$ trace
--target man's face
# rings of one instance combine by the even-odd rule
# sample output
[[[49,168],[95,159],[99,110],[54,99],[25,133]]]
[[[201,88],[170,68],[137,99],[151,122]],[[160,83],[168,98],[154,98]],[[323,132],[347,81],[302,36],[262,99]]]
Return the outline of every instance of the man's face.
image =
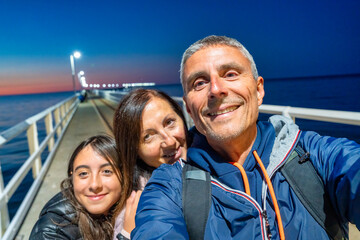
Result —
[[[263,81],[261,76],[255,81],[253,77],[249,60],[236,48],[223,45],[217,45],[202,49],[193,54],[187,61],[184,66],[184,72],[183,76],[185,92],[184,97],[188,111],[194,121],[196,127],[200,132],[206,136],[210,144],[230,141],[242,136],[247,136],[246,133],[252,130],[256,132],[256,122],[258,115],[258,106],[261,105],[264,94]]]

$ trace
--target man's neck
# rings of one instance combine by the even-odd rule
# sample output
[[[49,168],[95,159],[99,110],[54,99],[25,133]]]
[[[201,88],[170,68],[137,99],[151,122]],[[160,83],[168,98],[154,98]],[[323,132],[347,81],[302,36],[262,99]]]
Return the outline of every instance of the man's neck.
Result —
[[[226,161],[231,162],[237,162],[242,165],[245,161],[252,148],[253,145],[256,139],[257,131],[256,123],[254,126],[235,139],[230,140],[221,142],[217,141],[212,142],[208,138],[208,141],[211,147],[223,157]]]

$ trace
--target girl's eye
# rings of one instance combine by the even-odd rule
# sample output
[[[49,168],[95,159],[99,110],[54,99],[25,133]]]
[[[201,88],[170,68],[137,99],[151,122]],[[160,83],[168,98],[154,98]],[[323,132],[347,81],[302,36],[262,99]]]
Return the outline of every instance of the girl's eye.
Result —
[[[84,171],[79,173],[78,172],[78,176],[81,178],[84,178],[88,176],[88,172]]]
[[[102,171],[104,172],[103,173],[106,175],[110,175],[114,172],[110,169],[106,169]]]

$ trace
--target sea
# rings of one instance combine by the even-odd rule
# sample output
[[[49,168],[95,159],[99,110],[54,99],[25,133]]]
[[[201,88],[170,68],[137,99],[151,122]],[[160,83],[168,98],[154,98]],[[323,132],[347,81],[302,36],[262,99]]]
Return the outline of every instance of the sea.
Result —
[[[335,110],[360,112],[360,74],[355,75],[296,78],[265,79],[265,95],[263,104]],[[24,95],[0,96],[0,133],[22,121],[73,95],[73,92],[60,92],[56,93],[48,93]],[[0,148],[0,164],[5,186],[20,167],[29,155],[25,133],[11,141]],[[308,130],[315,131],[322,135],[328,135],[336,137],[345,137],[360,143],[360,126],[322,122],[307,120],[295,119],[301,130]],[[32,182],[31,170],[8,203],[10,218],[13,217]],[[180,84],[169,84],[150,87],[161,90],[172,96],[183,96],[182,88]],[[38,125],[39,137],[39,142],[45,138],[45,130],[42,124]],[[267,120],[269,115],[260,113],[259,120]],[[48,153],[44,152],[41,160],[45,160]]]

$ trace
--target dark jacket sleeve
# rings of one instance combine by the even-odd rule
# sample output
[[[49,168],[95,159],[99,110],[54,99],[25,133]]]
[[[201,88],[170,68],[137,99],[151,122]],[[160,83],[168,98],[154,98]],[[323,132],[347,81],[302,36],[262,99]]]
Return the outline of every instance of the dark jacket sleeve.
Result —
[[[149,240],[154,239],[189,239],[182,211],[182,197],[181,199],[182,183],[181,177],[182,171],[181,164],[177,163],[173,165],[162,164],[158,169],[156,169],[153,173],[141,196],[137,210],[135,221],[136,228],[131,233],[131,239],[145,239]]]
[[[63,197],[61,193],[58,193],[45,205],[41,212],[38,220],[34,226],[31,233],[30,238],[31,240],[54,239],[82,239],[82,238],[77,225],[72,220],[76,217],[76,212],[66,198]]]
[[[350,222],[356,225],[359,230],[360,228],[360,145],[353,141],[343,138],[336,138],[324,136],[321,136],[313,132],[304,132],[301,141],[301,143],[306,151],[310,153],[310,158],[312,161],[319,174],[322,178],[326,189],[334,206],[337,213],[341,218],[342,222]]]

